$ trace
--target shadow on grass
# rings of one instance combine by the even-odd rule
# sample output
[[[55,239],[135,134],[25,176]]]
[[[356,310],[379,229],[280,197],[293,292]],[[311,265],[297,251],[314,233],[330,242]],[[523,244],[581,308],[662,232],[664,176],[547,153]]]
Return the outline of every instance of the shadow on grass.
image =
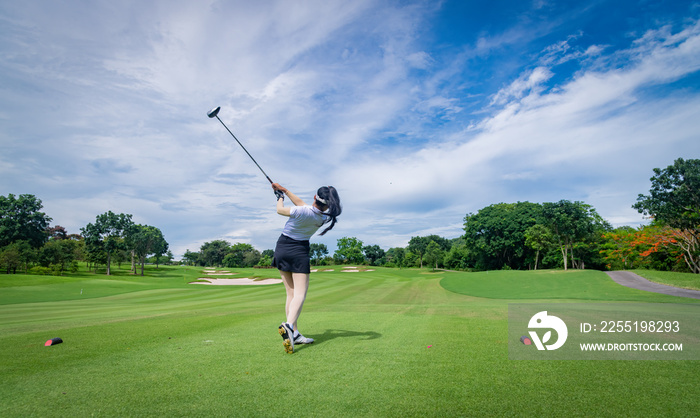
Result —
[[[313,335],[314,341],[313,345],[324,344],[322,343],[327,342],[337,338],[356,338],[364,341],[376,339],[382,337],[382,334],[376,332],[370,331],[361,332],[357,331],[339,330],[327,330],[322,334],[317,334]],[[299,345],[299,348],[302,348],[302,345]]]

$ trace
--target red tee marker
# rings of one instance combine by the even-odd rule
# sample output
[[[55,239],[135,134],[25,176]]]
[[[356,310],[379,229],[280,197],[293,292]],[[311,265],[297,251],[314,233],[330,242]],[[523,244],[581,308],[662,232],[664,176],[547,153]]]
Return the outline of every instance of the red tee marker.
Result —
[[[52,338],[54,339],[47,340],[45,344],[45,346],[50,346],[59,344],[63,342],[64,341],[60,338]]]

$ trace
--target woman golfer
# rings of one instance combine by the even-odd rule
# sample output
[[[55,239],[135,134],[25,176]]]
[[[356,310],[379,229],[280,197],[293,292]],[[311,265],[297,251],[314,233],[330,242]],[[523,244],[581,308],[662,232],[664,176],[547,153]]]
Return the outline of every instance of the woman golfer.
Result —
[[[287,353],[294,353],[294,344],[306,344],[313,343],[313,339],[304,337],[297,329],[297,322],[308,290],[310,270],[310,238],[323,224],[330,223],[328,227],[322,231],[320,236],[332,229],[342,211],[338,194],[335,188],[330,186],[324,186],[318,189],[312,205],[308,205],[301,199],[275,182],[272,186],[278,197],[276,209],[278,214],[289,217],[277,242],[272,265],[279,269],[286,291],[286,321],[279,326],[278,330],[284,341],[284,348]],[[284,194],[286,194],[295,206],[284,207]]]

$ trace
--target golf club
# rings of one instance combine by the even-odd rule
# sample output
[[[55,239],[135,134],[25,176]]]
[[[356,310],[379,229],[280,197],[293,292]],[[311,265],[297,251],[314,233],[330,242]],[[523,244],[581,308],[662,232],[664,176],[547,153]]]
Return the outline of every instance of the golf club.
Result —
[[[230,130],[218,116],[219,110],[220,112],[220,107],[216,107],[207,113],[207,115],[210,119],[216,117],[219,121],[226,129],[236,141],[243,149],[246,153],[253,161],[260,170],[265,176],[272,185],[273,182],[256,161],[243,145]]]

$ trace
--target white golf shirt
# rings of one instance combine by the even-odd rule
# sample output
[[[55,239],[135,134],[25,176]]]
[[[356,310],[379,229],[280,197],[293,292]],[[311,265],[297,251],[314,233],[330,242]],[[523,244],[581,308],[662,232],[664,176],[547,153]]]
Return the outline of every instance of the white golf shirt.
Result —
[[[308,241],[313,234],[322,226],[327,217],[322,212],[313,206],[305,205],[303,206],[294,206],[290,207],[290,217],[283,229],[282,234],[299,241]]]

